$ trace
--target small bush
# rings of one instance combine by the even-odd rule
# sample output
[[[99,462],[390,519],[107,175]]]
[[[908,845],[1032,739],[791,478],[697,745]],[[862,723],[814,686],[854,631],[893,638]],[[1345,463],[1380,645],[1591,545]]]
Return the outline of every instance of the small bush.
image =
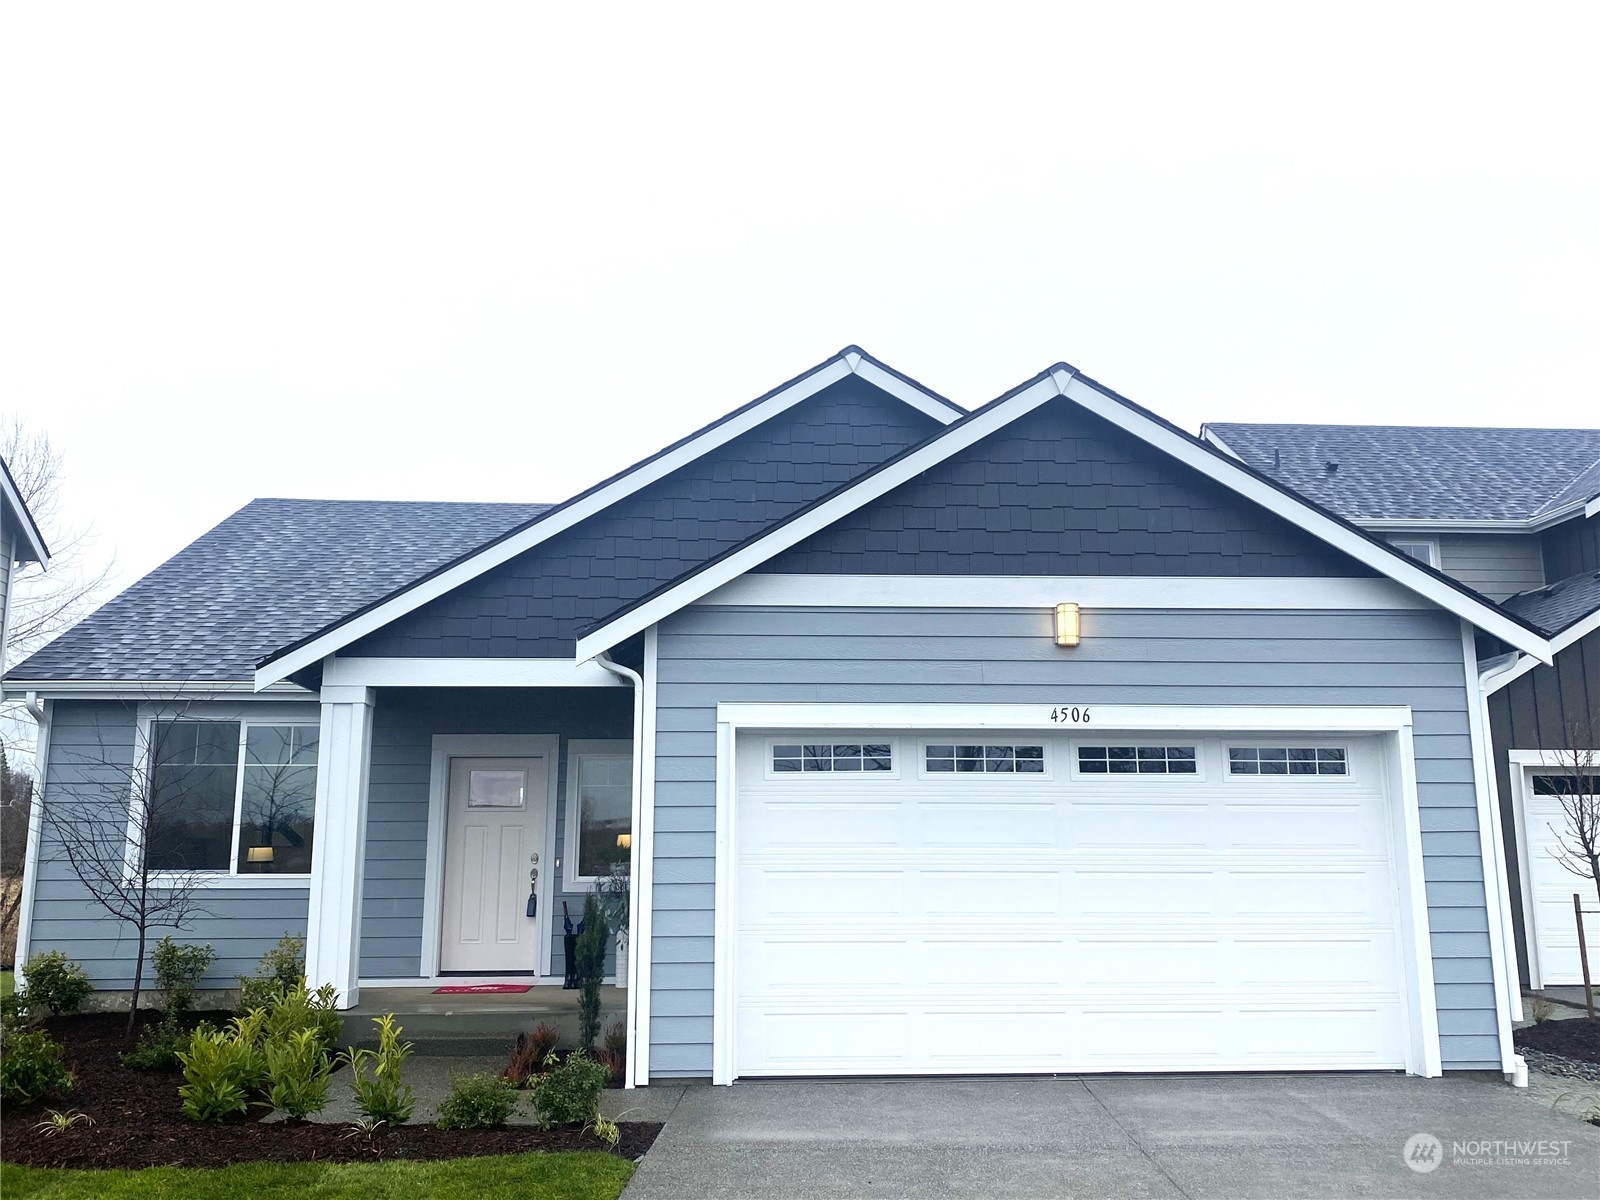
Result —
[[[517,1088],[526,1087],[530,1078],[547,1070],[557,1045],[559,1037],[558,1031],[547,1023],[542,1023],[530,1033],[519,1033],[503,1077]]]
[[[617,1021],[606,1027],[603,1043],[603,1047],[597,1056],[597,1061],[606,1066],[610,1074],[610,1085],[622,1087],[625,1082],[628,1040],[625,1022]]]
[[[199,982],[216,959],[217,953],[209,943],[203,946],[175,943],[168,934],[161,938],[152,952],[152,959],[157,985],[164,995],[164,1009],[169,1016],[180,1016],[192,1010]]]
[[[1552,1001],[1542,998],[1534,998],[1529,1002],[1528,1011],[1530,1019],[1536,1024],[1542,1024],[1550,1020],[1554,1013],[1556,1007]]]
[[[301,977],[292,986],[275,989],[263,1009],[266,1013],[262,1035],[269,1041],[285,1038],[303,1030],[312,1032],[324,1054],[331,1054],[338,1041],[343,1022],[337,1010],[337,993],[333,985],[325,985],[314,992],[308,991],[305,980]]]
[[[503,1126],[517,1104],[517,1090],[505,1080],[483,1073],[452,1076],[449,1094],[439,1107],[436,1124],[442,1129],[487,1129]]]
[[[268,1070],[260,1044],[265,1013],[258,1010],[248,1016],[235,1018],[226,1030],[216,1030],[204,1025],[194,1030],[187,1050],[177,1055],[184,1068],[185,1084],[179,1088],[182,1111],[191,1119],[199,1121],[219,1121],[230,1115],[246,1112],[251,1099],[261,1090]]]
[[[531,1090],[531,1101],[541,1128],[547,1130],[558,1126],[591,1124],[599,1115],[599,1103],[609,1072],[605,1066],[591,1059],[580,1050],[570,1055],[566,1061],[534,1081]]]
[[[20,1026],[28,1021],[29,1017],[25,991],[17,991],[0,998],[0,1027]]]
[[[28,1104],[49,1095],[64,1092],[74,1086],[71,1075],[62,1061],[63,1048],[42,1031],[24,1031],[14,1027],[0,1028],[0,1100],[7,1104]]]
[[[121,1063],[130,1069],[152,1071],[173,1069],[180,1065],[179,1052],[189,1047],[190,1035],[179,1028],[174,1018],[170,1014],[161,1023],[147,1026],[142,1030],[135,1048],[121,1054]]]
[[[38,952],[29,958],[24,969],[26,981],[26,1006],[35,1011],[42,1009],[54,1014],[75,1014],[93,989],[83,969],[61,951]]]
[[[579,987],[580,1047],[591,1052],[600,1030],[600,988],[602,983],[605,951],[608,933],[604,914],[594,893],[586,895],[582,921],[584,930],[578,936],[575,950]]]
[[[266,1098],[272,1108],[295,1119],[302,1119],[321,1110],[327,1103],[332,1064],[314,1028],[302,1028],[290,1033],[266,1039],[264,1050]]]
[[[410,1119],[415,1103],[412,1089],[402,1083],[401,1072],[404,1061],[412,1052],[412,1043],[399,1041],[401,1030],[391,1013],[373,1019],[379,1042],[377,1050],[350,1048],[344,1056],[352,1071],[352,1084],[358,1109],[368,1118],[392,1126],[402,1124]],[[369,1066],[372,1072],[370,1080],[365,1074]]]
[[[304,978],[305,938],[301,935],[286,932],[276,945],[261,957],[256,975],[239,977],[240,997],[239,1012],[244,1013],[256,1008],[269,1006],[275,992],[294,988]]]

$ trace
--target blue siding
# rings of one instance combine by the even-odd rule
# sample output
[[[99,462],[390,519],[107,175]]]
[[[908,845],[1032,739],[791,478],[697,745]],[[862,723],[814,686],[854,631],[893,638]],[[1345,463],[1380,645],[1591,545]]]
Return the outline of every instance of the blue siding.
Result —
[[[53,707],[44,801],[70,804],[75,811],[87,803],[104,804],[115,822],[125,827],[136,730],[136,705],[116,703],[57,702]],[[97,989],[131,988],[137,944],[133,927],[111,919],[91,898],[68,864],[46,821],[44,825],[30,937],[30,952],[58,949],[81,962]],[[184,929],[161,928],[150,931],[151,943],[166,933],[185,943],[212,943],[219,956],[203,981],[205,987],[234,987],[239,975],[255,973],[261,955],[286,933],[306,933],[307,889],[226,889],[208,889],[197,893],[199,912]],[[147,957],[144,982],[153,985],[153,973]]]
[[[934,420],[852,375],[548,542],[355,643],[346,653],[355,656],[559,657],[573,653],[574,630],[673,579],[835,487],[858,476],[940,428]]]
[[[1460,630],[1455,618],[1440,612],[1226,612],[1094,611],[1086,614],[1084,643],[1067,656],[1051,644],[1050,613],[1030,610],[764,609],[707,607],[685,610],[662,624],[659,637],[655,884],[650,1069],[659,1076],[704,1075],[710,1072],[715,788],[715,706],[718,702],[763,701],[1050,703],[1064,692],[1088,704],[1408,705],[1413,709],[1424,860],[1445,1067],[1497,1068],[1499,1062]]]
[[[550,810],[556,814],[555,846],[564,847],[567,746],[572,739],[632,739],[632,689],[616,689],[462,690],[381,690],[374,714],[362,923],[360,974],[363,978],[416,978],[420,972],[423,903],[432,742],[435,734],[556,734],[561,738],[558,789]],[[560,935],[562,899],[569,902],[575,921],[582,909],[583,893],[564,892],[560,884],[564,871],[553,883],[549,930],[554,950],[553,969],[558,975],[565,969]]]
[[[1060,399],[1042,407],[770,560],[760,572],[982,575],[1372,576],[1376,572],[1092,414]]]

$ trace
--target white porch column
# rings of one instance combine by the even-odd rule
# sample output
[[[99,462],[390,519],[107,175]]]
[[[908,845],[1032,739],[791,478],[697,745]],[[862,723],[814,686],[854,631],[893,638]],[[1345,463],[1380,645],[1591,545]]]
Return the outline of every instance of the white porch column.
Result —
[[[374,690],[357,686],[325,686],[321,691],[321,714],[314,830],[315,841],[311,871],[306,956],[307,983],[313,989],[330,982],[338,991],[340,1009],[354,1006],[359,1000],[358,976],[368,788]]]

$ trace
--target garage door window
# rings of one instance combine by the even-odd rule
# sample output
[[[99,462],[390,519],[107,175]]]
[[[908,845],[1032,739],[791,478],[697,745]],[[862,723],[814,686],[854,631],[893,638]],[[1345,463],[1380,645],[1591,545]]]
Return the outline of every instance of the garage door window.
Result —
[[[930,744],[925,747],[925,766],[928,773],[1044,774],[1044,747],[1038,744]]]
[[[1078,769],[1080,774],[1155,775],[1193,775],[1197,773],[1196,747],[1192,746],[1113,745],[1109,746],[1079,746],[1078,751]]]
[[[892,770],[892,747],[888,744],[862,743],[786,743],[772,745],[772,768],[775,773],[854,773],[887,772]]]
[[[1237,747],[1229,746],[1229,774],[1244,775],[1346,776],[1348,772],[1345,748],[1297,747]]]

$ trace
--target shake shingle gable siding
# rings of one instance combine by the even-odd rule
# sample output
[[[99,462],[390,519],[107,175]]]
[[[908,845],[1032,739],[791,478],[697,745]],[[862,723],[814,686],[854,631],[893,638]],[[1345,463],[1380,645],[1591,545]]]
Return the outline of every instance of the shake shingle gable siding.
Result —
[[[573,653],[576,630],[696,567],[823,494],[854,479],[941,428],[937,422],[852,375],[687,466],[530,551],[358,641],[342,652],[348,656],[566,657]]]
[[[259,656],[306,635],[544,511],[548,505],[259,499],[251,502],[8,673],[13,680],[250,680]]]
[[[1371,577],[1375,572],[1090,413],[1058,401],[1045,406],[758,567],[764,573],[1318,577]]]

